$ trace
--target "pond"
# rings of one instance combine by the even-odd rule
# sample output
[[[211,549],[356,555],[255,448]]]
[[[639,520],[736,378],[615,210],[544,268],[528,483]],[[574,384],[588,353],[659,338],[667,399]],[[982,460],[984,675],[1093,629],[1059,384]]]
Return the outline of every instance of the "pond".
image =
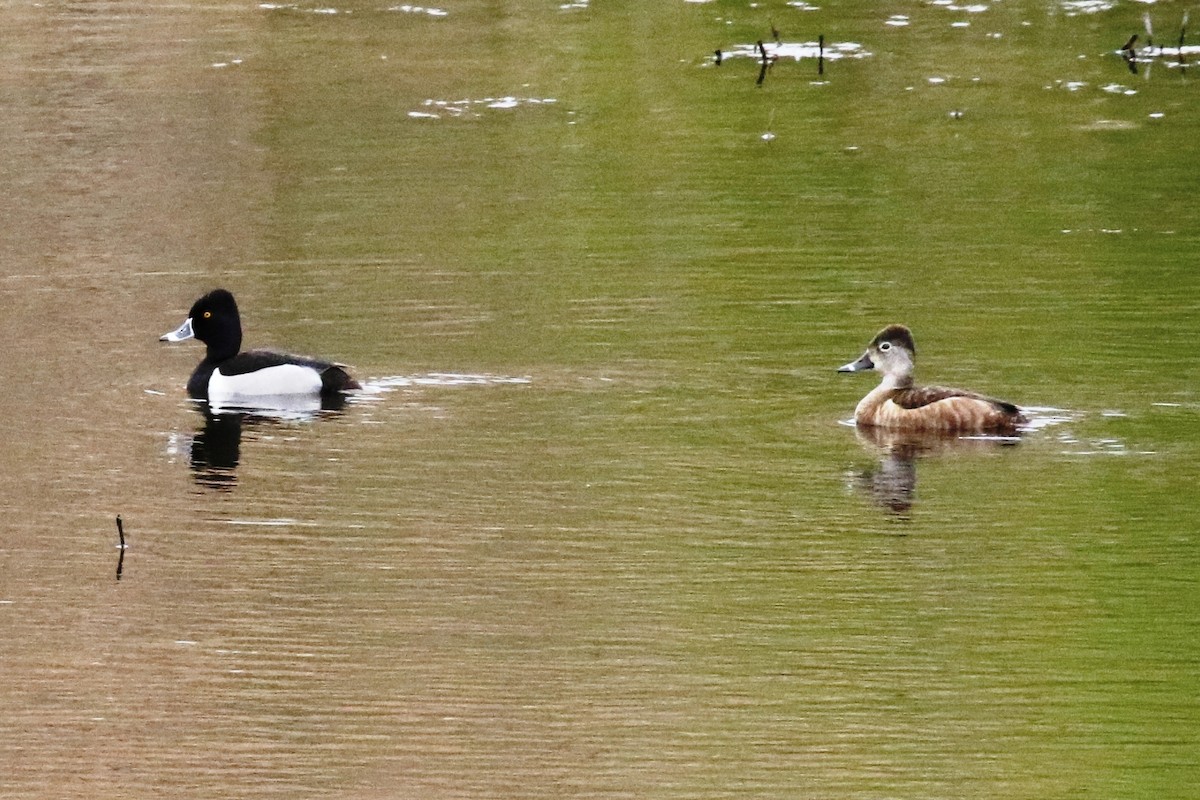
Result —
[[[1200,312],[1197,86],[1184,11],[1175,4],[1043,2],[831,4],[789,2],[530,3],[114,3],[9,7],[0,96],[5,143],[1,278],[3,490],[0,595],[0,797],[34,797],[1190,797],[1200,779],[1200,538],[1196,533],[1200,354],[1191,346]],[[345,361],[365,387],[336,408],[212,414],[183,391],[202,345],[159,343],[200,295],[220,285],[237,294],[248,344]],[[1017,439],[894,440],[852,426],[853,409],[875,377],[837,374],[889,322],[914,330],[919,381],[966,387],[1021,404],[1033,421]]]

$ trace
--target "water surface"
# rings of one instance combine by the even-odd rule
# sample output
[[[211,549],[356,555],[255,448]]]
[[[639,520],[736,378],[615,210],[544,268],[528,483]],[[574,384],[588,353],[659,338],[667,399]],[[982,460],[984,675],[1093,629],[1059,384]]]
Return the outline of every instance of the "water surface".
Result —
[[[1168,4],[987,3],[837,8],[785,3],[495,4],[458,0],[433,7],[365,3],[9,7],[0,92],[5,140],[0,332],[5,342],[0,410],[6,524],[0,537],[0,756],[2,797],[957,797],[1190,796],[1197,782],[1196,471],[1200,434],[1193,341],[1197,306],[1196,85],[1190,68],[1165,56],[1132,72],[1118,50],[1150,13],[1160,42],[1175,47],[1181,12]],[[198,295],[220,284],[238,294],[248,342],[347,361],[370,390],[336,410],[209,417],[182,392],[201,348],[158,344]],[[923,378],[992,393],[1034,409],[1037,424],[1017,442],[967,441],[896,447],[842,425],[872,379],[834,373],[891,321],[914,328]],[[855,45],[862,58],[778,58],[761,81],[754,58],[713,59],[774,37],[785,44]],[[119,582],[116,514],[129,538]]]

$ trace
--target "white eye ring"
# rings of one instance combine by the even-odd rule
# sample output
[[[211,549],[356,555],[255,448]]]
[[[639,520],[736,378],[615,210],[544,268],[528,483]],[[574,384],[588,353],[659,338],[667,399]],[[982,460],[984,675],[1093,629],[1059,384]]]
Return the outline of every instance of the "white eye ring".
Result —
[[[880,344],[878,349],[882,352],[886,352],[890,350],[892,346],[890,342],[885,341]]]

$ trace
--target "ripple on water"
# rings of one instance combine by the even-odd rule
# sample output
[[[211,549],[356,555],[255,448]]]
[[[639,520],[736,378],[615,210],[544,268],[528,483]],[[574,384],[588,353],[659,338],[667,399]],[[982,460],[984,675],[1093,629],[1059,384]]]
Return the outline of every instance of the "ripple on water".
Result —
[[[556,98],[521,97],[509,95],[510,96],[488,97],[474,99],[466,98],[457,100],[427,99],[422,103],[422,108],[407,112],[409,117],[420,119],[439,119],[445,117],[481,117],[486,110],[505,110],[523,107],[536,107],[553,105],[558,102]]]
[[[360,392],[353,396],[352,400],[374,399],[395,389],[418,386],[450,387],[496,385],[520,385],[533,383],[530,377],[504,376],[485,374],[434,373],[428,374],[389,376],[369,379],[364,383]]]
[[[328,16],[354,13],[350,10],[329,6],[317,6],[311,7],[296,3],[261,2],[257,7],[263,10],[303,14],[324,15]],[[404,4],[387,7],[384,11],[398,13],[404,13],[436,17],[444,17],[449,15],[448,11],[441,8]]]
[[[952,0],[932,0],[931,6],[946,10],[970,13],[981,13],[990,9],[990,5],[982,3],[969,4],[963,5],[956,3]]]
[[[1082,457],[1101,456],[1143,456],[1156,455],[1156,451],[1132,448],[1124,439],[1116,437],[1082,437],[1077,435],[1071,427],[1058,427],[1081,421],[1085,415],[1079,412],[1051,407],[1022,407],[1030,421],[1021,428],[1028,434],[1044,432],[1045,440],[1052,442],[1059,447],[1061,455]],[[1116,409],[1104,409],[1099,412],[1102,418],[1109,419],[1129,417],[1126,411]]]
[[[1068,16],[1076,16],[1084,14],[1093,14],[1098,13],[1112,9],[1115,5],[1115,0],[1062,0],[1061,5]]]
[[[1137,90],[1118,83],[1111,83],[1101,87],[1101,90],[1107,93],[1129,96],[1137,94]]]
[[[390,7],[386,10],[390,12],[404,13],[437,17],[445,17],[449,15],[449,11],[439,8],[419,6],[405,4]]]
[[[1029,420],[1021,428],[1028,432],[1043,430],[1058,425],[1074,421],[1078,416],[1067,410],[1054,407],[1022,406],[1021,410]]]
[[[344,13],[349,15],[350,11],[345,11],[332,7],[307,7],[294,3],[281,3],[266,2],[258,4],[260,9],[268,11],[279,11],[319,15],[335,15]]]

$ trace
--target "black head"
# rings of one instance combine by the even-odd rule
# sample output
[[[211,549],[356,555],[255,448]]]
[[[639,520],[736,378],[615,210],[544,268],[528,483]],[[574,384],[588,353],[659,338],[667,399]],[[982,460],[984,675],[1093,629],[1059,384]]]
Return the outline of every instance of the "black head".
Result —
[[[210,359],[227,358],[237,354],[241,347],[242,335],[239,312],[233,295],[225,289],[216,289],[202,297],[194,303],[189,313],[195,337],[207,345]]]
[[[217,289],[202,297],[193,304],[187,319],[180,328],[160,338],[165,341],[182,341],[194,336],[208,346],[207,361],[221,361],[232,357],[238,353],[241,347],[242,335],[239,313],[233,295],[225,289]]]

